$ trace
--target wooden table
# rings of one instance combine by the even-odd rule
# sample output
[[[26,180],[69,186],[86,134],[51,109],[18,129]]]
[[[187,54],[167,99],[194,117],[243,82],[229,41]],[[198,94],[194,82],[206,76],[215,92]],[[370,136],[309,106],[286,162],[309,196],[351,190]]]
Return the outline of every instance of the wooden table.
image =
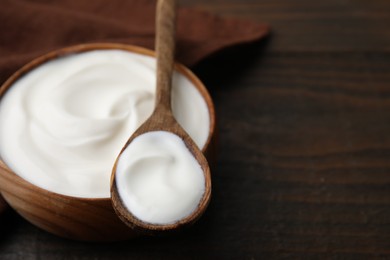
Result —
[[[144,238],[119,243],[105,244],[84,243],[63,239],[44,232],[26,222],[10,210],[1,217],[0,259],[115,259],[172,258],[226,259],[323,258],[349,259],[366,258],[390,258],[390,1],[384,0],[365,1],[361,0],[294,1],[286,0],[183,0],[183,5],[194,6],[227,16],[233,16],[267,22],[272,25],[273,35],[263,43],[233,49],[215,56],[196,67],[195,72],[204,80],[214,98],[219,119],[220,143],[218,166],[213,173],[213,199],[210,208],[198,224],[183,234],[164,238]]]

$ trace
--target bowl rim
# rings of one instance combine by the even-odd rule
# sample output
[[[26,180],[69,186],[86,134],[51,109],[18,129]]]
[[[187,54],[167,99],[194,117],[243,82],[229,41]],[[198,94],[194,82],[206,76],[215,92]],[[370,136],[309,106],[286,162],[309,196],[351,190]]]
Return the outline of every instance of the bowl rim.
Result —
[[[78,44],[54,50],[35,58],[21,67],[10,76],[0,87],[0,101],[6,93],[17,80],[37,67],[46,62],[71,55],[98,50],[122,50],[152,57],[156,56],[153,50],[138,46],[129,44],[115,43],[86,43],[84,44]],[[174,69],[182,74],[192,82],[205,100],[208,109],[210,121],[209,130],[209,135],[202,150],[203,154],[211,144],[213,138],[216,133],[216,117],[214,104],[207,89],[200,79],[189,69],[185,66],[178,62],[175,62]],[[11,174],[11,178],[16,178],[17,182],[29,189],[33,189],[50,197],[55,197],[67,200],[74,199],[86,202],[92,202],[110,200],[110,197],[80,197],[67,195],[51,191],[38,186],[26,180],[15,173],[0,157],[0,169],[5,167],[7,174]],[[1,188],[0,193],[2,193]]]

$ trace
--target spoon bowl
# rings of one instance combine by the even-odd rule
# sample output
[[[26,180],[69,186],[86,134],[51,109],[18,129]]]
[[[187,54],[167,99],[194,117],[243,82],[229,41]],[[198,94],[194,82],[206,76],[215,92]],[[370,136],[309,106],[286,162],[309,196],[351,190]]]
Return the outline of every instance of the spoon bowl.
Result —
[[[199,219],[206,209],[210,201],[211,195],[211,180],[210,169],[206,158],[191,138],[177,122],[172,115],[161,115],[164,110],[155,110],[155,112],[130,138],[118,156],[113,168],[111,183],[112,186],[111,195],[113,207],[120,219],[127,225],[138,232],[148,234],[153,234],[180,229],[193,224]],[[124,204],[118,191],[116,179],[115,180],[118,160],[123,152],[134,139],[141,135],[153,131],[164,131],[172,133],[180,137],[184,142],[186,146],[201,167],[204,175],[205,183],[205,190],[199,203],[195,210],[188,216],[172,224],[156,224],[145,222],[136,217]]]

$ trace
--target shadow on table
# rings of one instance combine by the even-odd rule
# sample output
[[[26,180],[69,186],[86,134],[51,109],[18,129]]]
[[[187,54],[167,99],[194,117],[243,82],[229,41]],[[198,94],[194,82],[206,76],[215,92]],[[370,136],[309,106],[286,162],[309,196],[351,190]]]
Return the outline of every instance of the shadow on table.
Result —
[[[194,67],[192,69],[197,76],[199,76],[213,97],[213,91],[229,88],[240,87],[240,81],[246,72],[261,60],[261,58],[264,54],[273,38],[267,37],[258,42],[237,45],[222,50],[214,54],[203,60]]]
[[[6,208],[4,212],[1,213],[0,218],[0,253],[1,251],[1,247],[4,242],[11,239],[15,236],[15,232],[20,223],[24,222],[22,218],[14,211],[10,208]]]

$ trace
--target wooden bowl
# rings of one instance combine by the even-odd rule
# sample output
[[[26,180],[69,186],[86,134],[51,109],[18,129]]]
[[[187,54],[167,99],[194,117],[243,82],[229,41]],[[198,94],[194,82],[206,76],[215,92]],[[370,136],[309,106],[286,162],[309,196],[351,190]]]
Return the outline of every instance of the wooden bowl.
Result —
[[[95,241],[109,241],[126,239],[137,235],[136,233],[121,222],[113,210],[110,198],[81,198],[68,196],[52,192],[41,188],[34,185],[15,174],[4,162],[0,160],[0,191],[7,203],[28,221],[41,228],[47,231],[60,236],[78,240]],[[151,56],[155,55],[153,51],[138,47],[129,45],[106,43],[98,43],[96,44],[84,44],[57,50],[35,59],[13,74],[0,88],[0,103],[1,98],[10,87],[22,76],[36,67],[46,62],[60,57],[66,55],[79,53],[93,50],[118,49]],[[184,75],[194,84],[206,101],[209,110],[210,122],[209,136],[203,151],[211,164],[214,160],[215,150],[215,113],[213,103],[207,90],[201,82],[195,75],[182,65],[176,64],[175,69]]]

